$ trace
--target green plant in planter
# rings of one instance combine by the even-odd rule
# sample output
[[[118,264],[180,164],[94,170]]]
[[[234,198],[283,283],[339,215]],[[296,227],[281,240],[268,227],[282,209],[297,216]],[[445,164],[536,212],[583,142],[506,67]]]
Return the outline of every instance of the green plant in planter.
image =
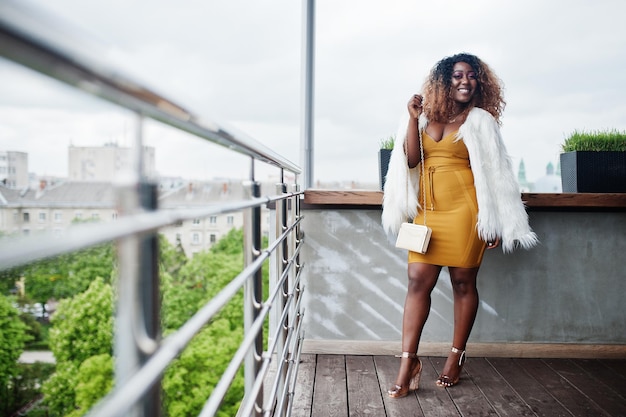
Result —
[[[380,139],[380,149],[382,149],[393,150],[395,141],[395,135],[388,136],[390,137]]]
[[[616,128],[611,130],[600,130],[588,132],[575,130],[565,141],[562,145],[563,152],[580,151],[626,151],[626,132],[616,130]]]
[[[393,150],[395,139],[395,135],[390,136],[380,140],[379,159],[379,174],[380,186],[381,190],[383,190],[389,162],[392,150]]]
[[[575,130],[562,144],[563,152],[560,156],[562,188],[563,192],[622,193],[626,193],[626,132],[610,129],[587,132]]]

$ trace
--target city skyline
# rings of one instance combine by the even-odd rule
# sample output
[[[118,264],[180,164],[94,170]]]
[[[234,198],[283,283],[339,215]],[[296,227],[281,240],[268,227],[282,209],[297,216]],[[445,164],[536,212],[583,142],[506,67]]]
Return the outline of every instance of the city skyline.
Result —
[[[131,148],[123,147],[115,143],[108,143],[101,146],[78,147],[73,145],[69,146],[70,156],[66,172],[59,175],[50,176],[39,172],[28,165],[27,169],[30,183],[30,187],[39,187],[39,181],[53,178],[62,181],[90,181],[83,171],[71,173],[73,165],[74,169],[85,164],[84,158],[86,154],[100,149],[110,151],[112,147],[121,150],[127,150]],[[552,192],[548,190],[533,190],[533,185],[547,176],[554,175],[560,177],[560,161],[547,161],[542,174],[534,177],[527,175],[524,159],[521,159],[518,165],[513,167],[522,191]],[[224,179],[237,180],[242,178],[232,178],[220,176],[215,176],[211,178],[194,178],[178,176],[168,176],[160,175],[158,168],[154,163],[155,153],[154,148],[148,148],[146,156],[150,162],[148,177],[159,180],[159,182],[178,179],[183,182],[212,181]],[[101,167],[102,163],[111,162],[111,155],[109,151],[104,161],[96,162],[97,169],[92,167],[92,171],[100,173],[94,181],[103,181],[102,174],[108,179],[114,181],[114,172],[119,172],[119,167],[108,169]],[[343,187],[351,183],[356,184],[358,189],[378,189],[380,183],[374,182],[363,183],[352,180],[342,180]],[[4,153],[16,152],[11,150],[0,149],[0,156]],[[265,181],[272,177],[262,178],[257,175],[257,181]],[[3,178],[0,163],[0,182]],[[123,159],[127,162],[128,155],[123,155]],[[28,163],[28,153],[25,152],[27,165]],[[110,170],[110,175],[106,173]]]

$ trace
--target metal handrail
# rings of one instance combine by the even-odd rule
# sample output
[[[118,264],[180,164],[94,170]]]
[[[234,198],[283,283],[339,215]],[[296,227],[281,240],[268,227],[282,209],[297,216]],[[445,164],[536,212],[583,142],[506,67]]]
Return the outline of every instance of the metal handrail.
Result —
[[[65,24],[60,24],[14,0],[0,0],[0,55],[40,73],[135,112],[139,121],[134,149],[134,170],[129,183],[118,184],[121,217],[110,223],[73,226],[61,237],[48,234],[37,234],[23,238],[0,241],[0,270],[13,268],[36,260],[72,252],[105,242],[118,241],[118,249],[120,297],[117,308],[118,322],[130,321],[132,325],[116,330],[122,336],[116,340],[117,361],[121,363],[117,368],[115,389],[87,414],[92,417],[137,415],[137,404],[145,411],[159,405],[158,396],[151,393],[152,386],[157,383],[166,367],[181,353],[196,334],[247,284],[260,285],[260,268],[274,254],[280,266],[274,275],[276,287],[267,301],[246,300],[253,308],[262,307],[252,325],[247,325],[244,340],[206,404],[201,415],[214,415],[245,356],[252,353],[254,361],[264,364],[259,368],[254,363],[255,375],[240,408],[240,415],[289,416],[302,344],[302,323],[299,255],[303,238],[300,232],[300,191],[289,193],[283,179],[285,170],[299,175],[300,168],[264,145],[240,133],[234,133],[215,122],[204,122],[183,107],[104,64],[90,52],[99,48],[80,48]],[[160,342],[148,322],[158,307],[138,297],[138,290],[158,286],[158,271],[151,267],[157,256],[154,243],[158,230],[181,221],[241,210],[259,211],[261,205],[278,201],[276,213],[277,233],[273,242],[265,249],[250,247],[245,252],[251,255],[244,269],[175,333]],[[261,197],[255,194],[248,200],[193,209],[159,210],[151,199],[157,189],[143,177],[141,152],[143,135],[142,124],[145,116],[251,157],[251,181],[254,185],[254,161],[261,161],[281,169],[281,183],[278,195]],[[265,353],[252,352],[263,336],[263,324],[270,310],[277,305],[282,313],[276,331],[278,336]],[[259,404],[258,398],[272,355],[278,355],[281,362],[270,395],[270,404]],[[252,234],[259,237],[261,225],[257,215],[252,221]],[[292,212],[290,224],[286,220],[286,211]]]
[[[88,414],[88,417],[101,417],[122,416],[128,405],[136,402],[142,395],[146,393],[173,359],[177,357],[191,340],[228,302],[241,288],[254,272],[258,270],[280,243],[284,240],[295,225],[293,225],[282,237],[278,239],[265,250],[261,254],[254,262],[247,267],[225,287],[208,303],[204,306],[182,327],[163,341],[160,348],[155,352],[146,364],[123,385],[112,392]],[[214,402],[218,399],[212,397]]]

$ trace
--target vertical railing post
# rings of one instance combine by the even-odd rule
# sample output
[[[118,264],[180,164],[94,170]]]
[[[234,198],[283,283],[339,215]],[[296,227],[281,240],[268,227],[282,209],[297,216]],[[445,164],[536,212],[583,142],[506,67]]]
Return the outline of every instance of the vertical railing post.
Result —
[[[298,363],[300,356],[300,346],[302,342],[302,336],[300,328],[302,317],[300,303],[300,297],[302,296],[301,285],[299,278],[303,266],[300,259],[299,250],[302,243],[303,237],[301,233],[301,222],[299,222],[301,214],[300,209],[300,203],[301,199],[299,186],[296,182],[294,185],[294,195],[291,208],[293,221],[297,223],[293,232],[293,252],[298,251],[294,258],[293,273],[294,280],[291,287],[292,301],[291,322],[290,326],[293,332],[292,349],[290,353],[290,364],[292,368],[290,371],[290,376],[287,382],[288,386],[288,399],[286,415],[290,416],[293,404],[294,394],[297,378]]]
[[[139,266],[140,264],[138,292],[140,296],[142,311],[138,312],[143,318],[147,340],[157,341],[161,338],[160,304],[159,255],[158,233],[154,233],[143,237],[140,241]],[[148,417],[157,417],[161,415],[161,385],[158,383],[153,385],[143,400],[143,416]],[[156,184],[143,180],[140,184],[140,204],[142,209],[146,211],[154,211],[158,209],[158,190]],[[144,348],[140,346],[140,365],[143,366],[149,359],[155,346]]]
[[[118,240],[117,250],[119,276],[118,281],[118,296],[116,312],[115,351],[116,363],[115,367],[116,377],[116,385],[121,385],[137,372],[157,348],[157,342],[160,337],[160,305],[158,267],[158,245],[157,234],[142,237],[134,235]],[[118,209],[122,215],[128,215],[142,211],[157,209],[157,193],[156,186],[147,182],[143,175],[143,117],[139,115],[137,121],[137,130],[131,158],[132,166],[126,176],[121,178],[117,191]],[[133,417],[161,416],[160,384],[156,383],[142,401],[135,405],[127,415]]]
[[[291,381],[294,365],[293,360],[294,354],[293,349],[297,337],[296,332],[298,316],[297,311],[298,305],[296,297],[297,261],[297,257],[293,257],[298,243],[297,226],[291,232],[289,238],[289,250],[288,259],[291,259],[293,263],[289,271],[289,277],[285,291],[291,299],[289,308],[287,324],[288,330],[291,334],[286,359],[289,363],[285,379],[283,415],[288,417],[290,407],[292,394],[291,389]],[[297,199],[300,197],[297,194],[298,188],[298,184],[292,184],[291,189],[295,196],[289,198],[289,226],[295,224],[297,220]]]
[[[294,299],[293,306],[294,306],[293,315],[293,327],[295,330],[298,326],[298,321],[300,318],[300,311],[296,308],[299,304],[298,299],[301,295],[301,285],[298,280],[297,284],[294,282],[291,289]],[[293,221],[296,222],[300,219],[301,214],[300,209],[301,195],[299,194],[300,190],[300,186],[296,183],[294,186],[294,196],[292,205]],[[293,233],[293,250],[296,251],[300,247],[302,239],[301,230],[301,222],[298,222]],[[299,251],[294,260],[293,275],[295,280],[300,275],[302,266]],[[299,338],[300,334],[295,336]]]
[[[247,267],[259,257],[262,241],[261,207],[257,206],[246,210],[244,221],[244,260]],[[263,277],[261,268],[254,273],[252,278],[245,283],[244,288],[244,330],[246,335],[258,316],[262,306]],[[257,334],[253,348],[246,357],[244,369],[245,393],[251,392],[260,370],[263,348],[263,329]],[[261,196],[261,190],[260,183],[254,180],[254,160],[252,160],[250,191],[251,197],[256,198]],[[262,415],[263,403],[263,390],[260,390],[253,415],[257,417]]]
[[[276,205],[276,235],[279,236],[286,230],[288,218],[288,199],[281,199]],[[276,265],[277,277],[282,277],[285,271],[289,257],[289,239],[284,239],[282,243],[277,247],[276,256]],[[276,333],[277,341],[277,354],[282,356],[287,342],[287,327],[289,318],[287,317],[284,322],[277,323]],[[282,312],[285,308],[287,302],[289,281],[287,278],[283,283],[279,294],[276,301],[277,311]],[[286,385],[287,370],[287,366],[282,366],[279,374],[277,377],[279,381],[278,388],[278,392],[283,392]],[[287,186],[284,180],[283,173],[281,170],[281,181],[277,186],[277,194],[287,194]],[[277,404],[276,416],[284,416],[286,410],[284,402]],[[284,357],[280,356],[276,359],[282,362],[287,359]]]

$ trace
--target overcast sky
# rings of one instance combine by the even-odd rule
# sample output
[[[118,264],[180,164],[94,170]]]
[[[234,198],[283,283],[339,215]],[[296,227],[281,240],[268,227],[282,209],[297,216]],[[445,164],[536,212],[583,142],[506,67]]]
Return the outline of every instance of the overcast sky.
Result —
[[[562,140],[575,129],[594,130],[608,128],[626,130],[626,30],[623,21],[626,5],[623,0],[432,1],[384,0],[316,0],[314,175],[317,181],[348,180],[376,184],[378,176],[377,153],[380,140],[394,134],[411,94],[418,92],[427,73],[438,59],[459,52],[472,52],[488,63],[504,82],[507,104],[501,129],[516,169],[523,157],[530,182],[542,176],[549,161],[556,165]],[[98,57],[202,117],[234,127],[300,165],[302,2],[297,0],[181,0],[175,1],[158,0],[28,0],[37,8],[46,10],[79,28],[80,38],[99,45]],[[0,59],[0,149],[29,152],[29,170],[38,174],[67,176],[67,146],[99,146],[107,142],[130,145],[135,120],[126,112]],[[203,179],[221,176],[244,178],[249,174],[248,160],[156,123],[146,124],[146,143],[156,147],[156,166],[161,175]]]

